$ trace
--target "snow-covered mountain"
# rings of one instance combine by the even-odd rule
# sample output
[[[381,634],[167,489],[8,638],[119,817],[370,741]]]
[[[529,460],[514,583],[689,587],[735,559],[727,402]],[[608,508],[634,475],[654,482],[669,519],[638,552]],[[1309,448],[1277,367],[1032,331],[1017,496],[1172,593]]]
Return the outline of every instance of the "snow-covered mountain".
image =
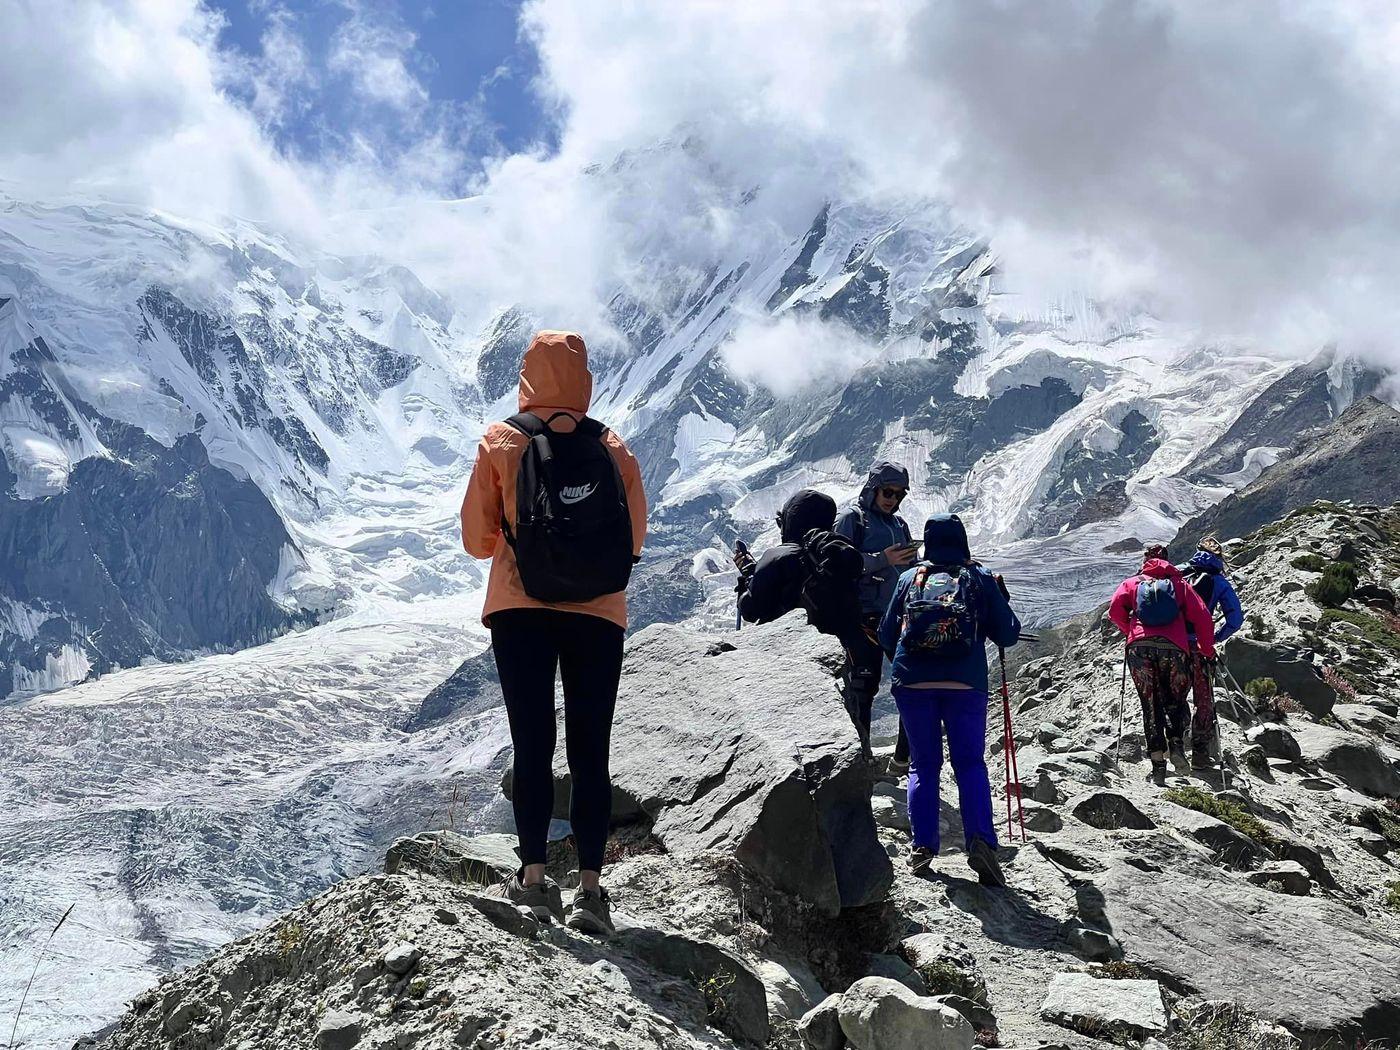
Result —
[[[456,512],[479,433],[512,409],[518,358],[534,327],[568,323],[536,304],[436,292],[393,260],[328,255],[246,222],[217,227],[101,202],[45,204],[0,198],[0,699],[0,973],[7,1002],[46,920],[79,901],[59,949],[65,975],[40,979],[31,1037],[76,1035],[116,1013],[124,996],[362,864],[397,830],[437,817],[479,827],[498,821],[491,782],[506,740],[496,712],[407,738],[397,728],[431,686],[485,642],[475,622],[483,571],[460,551]],[[1004,286],[995,252],[936,205],[827,201],[792,229],[758,219],[700,264],[651,227],[640,201],[662,151],[590,173],[606,205],[630,216],[632,266],[603,295],[612,330],[588,331],[597,377],[594,413],[625,436],[641,459],[653,506],[649,552],[631,588],[634,625],[699,616],[717,624],[732,619],[732,577],[724,549],[738,535],[764,546],[783,499],[804,485],[850,499],[876,456],[906,463],[914,479],[907,516],[955,508],[1032,618],[1044,621],[1094,605],[1146,538],[1169,538],[1186,519],[1257,475],[1305,427],[1331,418],[1378,379],[1339,357],[1296,366],[1247,347],[1208,345],[1147,315],[1085,300],[1028,304]],[[763,191],[720,187],[740,222]],[[481,202],[434,205],[456,218]]]

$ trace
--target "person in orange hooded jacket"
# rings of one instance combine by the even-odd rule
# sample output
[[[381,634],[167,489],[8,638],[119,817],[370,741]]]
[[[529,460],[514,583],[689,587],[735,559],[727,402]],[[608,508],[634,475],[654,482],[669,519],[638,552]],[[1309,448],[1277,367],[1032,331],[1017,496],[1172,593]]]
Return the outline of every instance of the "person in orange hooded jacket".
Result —
[[[492,423],[483,435],[460,514],[464,546],[475,558],[492,559],[482,617],[489,630],[514,746],[513,806],[523,868],[491,892],[532,909],[540,918],[552,916],[584,931],[606,933],[612,930],[607,897],[599,882],[610,818],[611,790],[608,763],[611,727],[621,668],[627,614],[625,591],[578,602],[545,603],[527,595],[503,521],[515,532],[517,475],[529,438],[508,423]],[[538,332],[522,358],[518,406],[558,430],[570,431],[589,409],[593,387],[585,343],[575,332]],[[570,820],[578,851],[581,885],[566,916],[558,886],[545,873],[547,835],[553,809],[553,759],[556,743],[555,694],[556,668],[563,681],[566,745],[572,783]],[[646,532],[647,504],[638,463],[619,436],[607,430],[601,439],[616,462],[626,492],[634,556],[640,556]]]
[[[1215,659],[1213,619],[1195,590],[1186,582],[1179,569],[1167,559],[1167,548],[1158,544],[1147,549],[1141,571],[1121,583],[1110,603],[1107,618],[1125,634],[1127,643],[1126,662],[1141,700],[1147,744],[1155,782],[1164,786],[1168,756],[1180,775],[1188,775],[1191,767],[1183,748],[1191,717],[1186,697],[1191,689],[1191,652],[1187,625],[1198,639],[1203,658]],[[1178,612],[1169,622],[1154,624],[1144,622],[1138,611],[1140,588],[1156,581],[1169,581]]]

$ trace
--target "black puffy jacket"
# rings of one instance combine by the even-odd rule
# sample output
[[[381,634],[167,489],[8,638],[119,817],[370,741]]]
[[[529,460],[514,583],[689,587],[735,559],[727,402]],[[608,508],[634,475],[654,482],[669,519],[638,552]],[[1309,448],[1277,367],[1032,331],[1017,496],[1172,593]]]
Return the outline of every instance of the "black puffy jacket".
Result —
[[[830,497],[814,490],[804,489],[792,496],[784,505],[778,516],[782,543],[763,553],[746,591],[739,596],[739,613],[745,621],[756,623],[769,622],[803,606],[803,590],[809,578],[810,566],[802,541],[812,532],[831,534],[836,514],[836,504]],[[850,598],[856,598],[853,584]],[[855,572],[859,574],[858,560]]]

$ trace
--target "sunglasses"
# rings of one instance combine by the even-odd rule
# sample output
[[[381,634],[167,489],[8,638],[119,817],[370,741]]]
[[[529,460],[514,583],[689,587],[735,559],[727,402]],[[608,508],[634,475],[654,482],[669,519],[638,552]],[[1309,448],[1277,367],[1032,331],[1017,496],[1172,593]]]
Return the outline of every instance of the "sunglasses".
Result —
[[[880,494],[886,499],[898,502],[902,501],[907,495],[907,490],[885,487],[880,488]]]

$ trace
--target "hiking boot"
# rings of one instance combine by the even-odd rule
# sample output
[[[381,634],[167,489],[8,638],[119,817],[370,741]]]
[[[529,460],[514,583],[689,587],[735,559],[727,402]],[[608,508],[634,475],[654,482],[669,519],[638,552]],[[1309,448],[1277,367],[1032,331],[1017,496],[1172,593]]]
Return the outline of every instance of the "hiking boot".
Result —
[[[1169,755],[1171,763],[1178,775],[1184,776],[1188,776],[1191,771],[1191,765],[1185,754],[1184,749],[1178,744],[1174,744],[1171,748]]]
[[[921,874],[929,869],[933,861],[935,853],[931,848],[923,846],[916,846],[911,849],[907,859],[908,866],[912,874]]]
[[[562,923],[566,920],[560,887],[547,875],[542,883],[531,885],[522,884],[518,871],[505,880],[490,887],[486,892],[487,896],[503,899],[518,907],[528,908],[539,921],[547,923],[552,919]]]
[[[968,866],[977,873],[981,884],[986,886],[1003,887],[1007,884],[998,861],[995,850],[990,844],[980,839],[974,839],[968,849]]]
[[[1191,757],[1192,768],[1196,770],[1208,770],[1214,766],[1214,758],[1207,744],[1197,747],[1193,745]]]
[[[1153,760],[1151,778],[1154,783],[1160,787],[1165,787],[1167,782],[1167,764],[1165,760]]]
[[[910,762],[907,760],[901,760],[895,757],[891,757],[888,763],[887,772],[897,777],[901,777],[907,775],[910,769]]]
[[[606,890],[601,888],[595,891],[580,888],[576,891],[570,906],[566,924],[570,928],[581,932],[605,936],[609,936],[616,932],[610,914],[610,899]]]

